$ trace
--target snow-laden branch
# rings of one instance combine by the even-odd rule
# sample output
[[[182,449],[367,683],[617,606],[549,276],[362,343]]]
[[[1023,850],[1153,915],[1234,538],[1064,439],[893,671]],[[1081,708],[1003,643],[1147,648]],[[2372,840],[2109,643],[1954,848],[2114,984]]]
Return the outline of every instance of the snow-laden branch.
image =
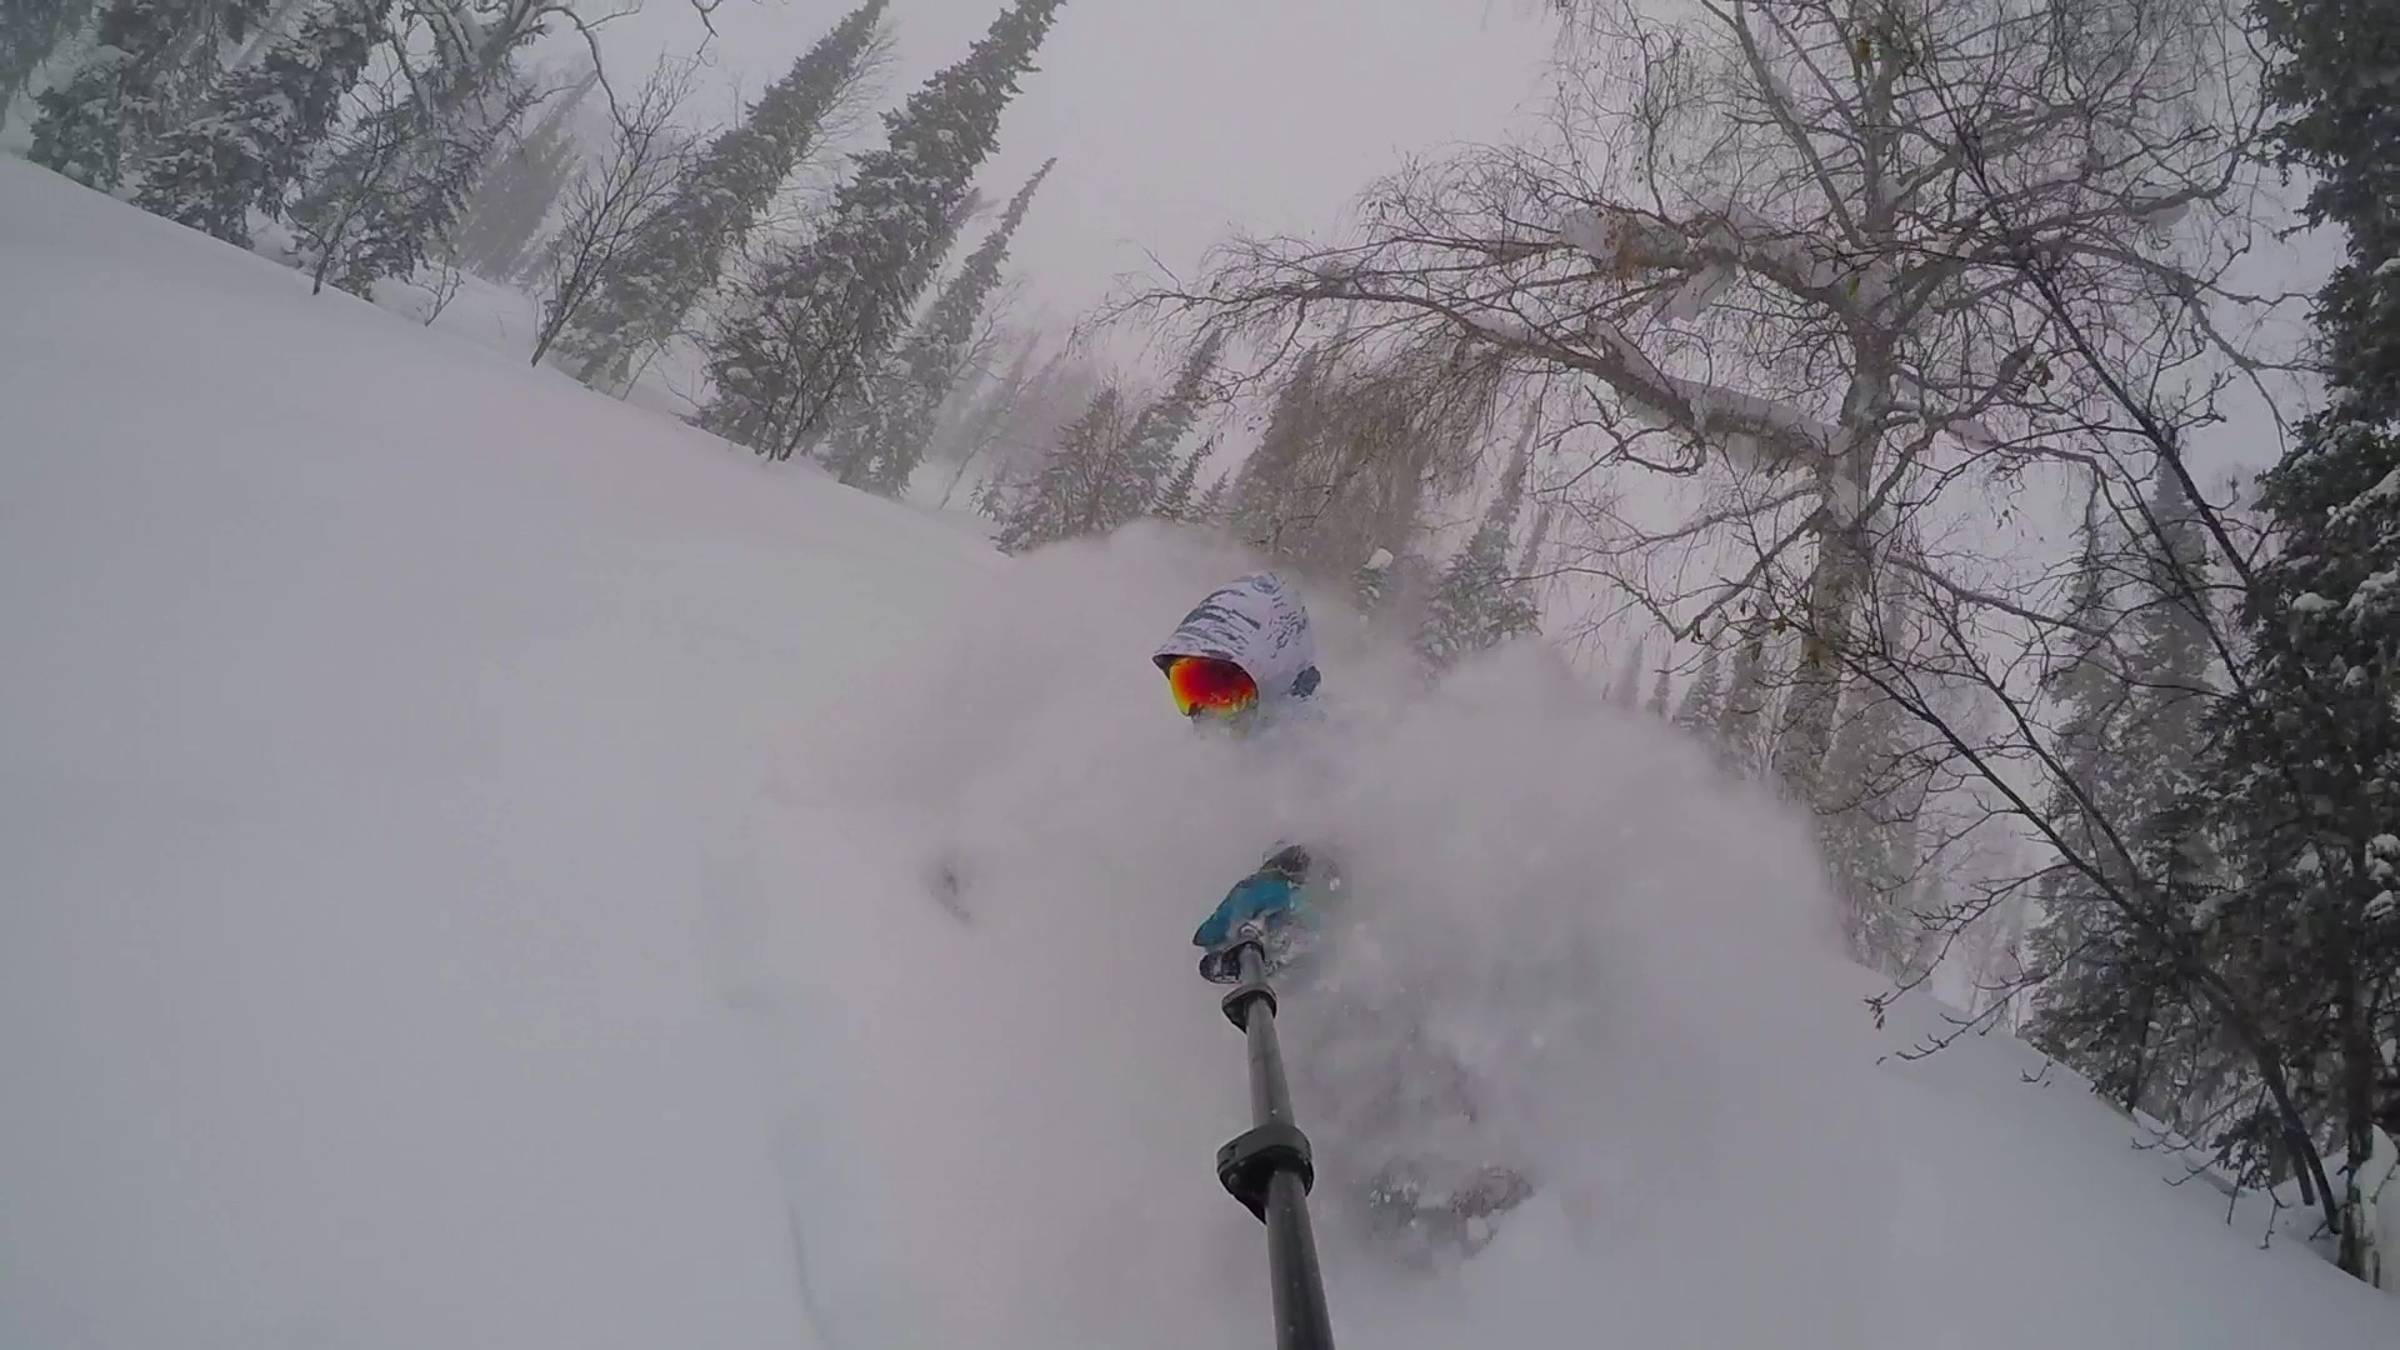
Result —
[[[1847,324],[1861,322],[1889,287],[1871,284],[1877,269],[1850,264],[1819,242],[1784,227],[1737,201],[1716,202],[1687,219],[1675,220],[1606,203],[1591,203],[1568,214],[1556,228],[1557,241],[1586,255],[1615,276],[1651,272],[1681,272],[1699,278],[1736,270],[1753,275],[1782,291],[1828,311]]]

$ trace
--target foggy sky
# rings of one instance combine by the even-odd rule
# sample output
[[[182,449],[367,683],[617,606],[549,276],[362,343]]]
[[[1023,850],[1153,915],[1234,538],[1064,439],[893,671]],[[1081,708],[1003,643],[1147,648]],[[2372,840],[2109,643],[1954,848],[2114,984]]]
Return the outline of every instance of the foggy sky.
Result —
[[[1553,26],[1537,5],[1516,0],[1068,0],[1002,125],[1000,146],[977,180],[987,197],[1005,199],[1046,156],[1060,158],[1012,247],[1012,268],[1028,279],[1027,308],[1046,307],[1062,327],[1107,294],[1114,276],[1157,263],[1187,274],[1204,249],[1233,229],[1322,230],[1369,180],[1410,154],[1497,136],[1519,111],[1539,107]],[[726,0],[708,48],[719,90],[759,91],[857,2],[853,0]],[[962,56],[1006,0],[892,0],[889,13],[897,44],[878,108],[896,107],[930,73]],[[689,52],[707,35],[685,0],[646,0],[643,12],[608,25],[606,47],[611,64],[637,74],[661,48]],[[731,112],[729,91],[707,101],[710,119]],[[880,126],[871,126],[856,149],[881,144]]]

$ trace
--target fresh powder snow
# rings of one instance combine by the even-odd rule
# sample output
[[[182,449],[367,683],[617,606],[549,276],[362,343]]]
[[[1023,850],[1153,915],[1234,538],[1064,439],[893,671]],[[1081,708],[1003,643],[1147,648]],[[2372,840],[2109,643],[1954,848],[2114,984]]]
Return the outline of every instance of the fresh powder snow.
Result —
[[[1198,736],[1175,716],[1147,656],[1188,603],[1251,564],[1218,543],[1156,527],[1005,560],[970,532],[577,388],[18,163],[0,167],[0,402],[8,435],[0,509],[0,847],[7,883],[0,955],[0,1344],[15,1346],[1233,1347],[1271,1340],[1260,1229],[1216,1188],[1211,1151],[1246,1123],[1241,1045],[1192,968],[1191,923],[1279,837],[1338,842],[1362,921],[1356,977],[1412,991],[1479,1080],[1497,1146],[1528,1161],[1540,1188],[1471,1263],[1426,1275],[1395,1270],[1324,1221],[1335,1331],[1350,1346],[2368,1347],[2400,1341],[2400,1304],[2338,1273],[2253,1197],[2236,1204],[2038,1055],[1997,1033],[1912,1061],[1896,1055],[1951,1023],[1912,998],[1879,1029],[1863,1002],[1884,985],[1841,958],[1806,823],[1660,725],[1610,707],[1532,646],[1504,650],[1423,693],[1398,655],[1327,623],[1325,718],[1285,747]]]

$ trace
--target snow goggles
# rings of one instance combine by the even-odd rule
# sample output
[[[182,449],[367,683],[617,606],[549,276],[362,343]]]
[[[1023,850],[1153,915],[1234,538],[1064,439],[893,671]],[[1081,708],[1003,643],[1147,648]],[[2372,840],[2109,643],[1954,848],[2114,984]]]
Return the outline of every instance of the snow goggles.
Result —
[[[1257,686],[1249,674],[1233,662],[1207,657],[1177,656],[1163,665],[1178,710],[1188,718],[1203,714],[1230,715],[1255,706],[1259,697]]]

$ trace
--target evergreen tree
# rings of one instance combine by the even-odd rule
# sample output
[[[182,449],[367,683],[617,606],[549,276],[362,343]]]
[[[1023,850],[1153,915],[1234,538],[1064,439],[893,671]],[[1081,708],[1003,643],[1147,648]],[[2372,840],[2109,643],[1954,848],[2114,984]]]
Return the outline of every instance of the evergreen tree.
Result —
[[[1669,717],[1670,680],[1668,667],[1663,661],[1657,669],[1647,710],[1651,715],[1663,721]]]
[[[1675,725],[1687,731],[1713,736],[1720,709],[1722,672],[1717,640],[1713,638],[1703,644],[1701,661],[1677,706],[1673,719]]]
[[[2061,770],[2046,811],[2076,852],[2103,863],[2106,876],[2119,885],[2130,879],[2107,839],[2132,795],[2120,743],[2131,691],[2112,648],[2110,618],[2118,609],[2112,576],[2123,549],[2100,514],[2097,483],[2083,522],[2083,543],[2067,609],[2088,625],[2063,663],[2044,677],[2045,691],[2060,713],[2053,749]],[[2131,1107],[2140,1094],[2140,1051],[2147,1043],[2147,1026],[2135,1027],[2137,1003],[2122,952],[2122,928],[2098,881],[2062,864],[2043,875],[2037,890],[2043,912],[2029,939],[2036,966],[2051,973],[2038,992],[2028,1037],[2038,1046],[2083,1070],[2103,1094]]]
[[[1009,467],[1000,454],[1020,405],[1033,382],[1033,364],[1040,346],[1040,334],[1031,332],[1018,343],[1006,369],[995,378],[976,378],[968,389],[954,393],[952,402],[959,406],[946,431],[937,438],[942,455],[955,463],[940,504],[945,508],[978,460],[986,465],[984,477],[969,500],[982,513],[991,489]]]
[[[594,66],[560,93],[551,96],[540,118],[522,138],[499,153],[469,203],[450,246],[458,263],[486,279],[505,284],[518,280],[538,253],[544,228],[584,157],[573,120],[593,89],[598,88],[599,72]]]
[[[886,119],[887,147],[859,157],[855,174],[838,192],[827,220],[809,241],[770,260],[752,302],[711,344],[709,369],[718,393],[702,424],[771,458],[787,458],[876,366],[898,334],[908,307],[939,264],[944,234],[978,167],[995,145],[1000,115],[1046,34],[1061,0],[1016,0],[962,61],[937,74]]]
[[[209,22],[212,5],[191,0],[109,0],[97,23],[94,46],[70,75],[40,95],[28,158],[81,183],[108,191],[120,186],[123,160],[145,150],[154,132],[168,122],[172,104],[180,90],[179,67]]]
[[[312,10],[293,33],[272,40],[261,58],[224,78],[202,114],[163,134],[144,166],[137,201],[147,210],[245,248],[250,243],[249,214],[254,209],[273,219],[283,213],[286,194],[306,168],[311,153],[332,129],[344,97],[364,71],[371,51],[384,40],[391,0],[331,0],[324,8]]]
[[[617,267],[560,342],[561,349],[581,357],[577,378],[596,387],[623,387],[637,358],[666,344],[720,276],[728,258],[742,245],[801,163],[822,143],[828,121],[857,82],[875,41],[888,0],[865,0],[792,64],[732,128],[716,136],[700,153],[656,232]]]
[[[8,108],[42,64],[82,27],[92,7],[91,0],[12,0],[0,9],[0,125],[5,125]]]
[[[1127,450],[1130,471],[1145,487],[1145,509],[1154,511],[1177,474],[1177,451],[1195,422],[1222,349],[1222,339],[1212,334],[1188,352],[1169,391],[1146,409],[1135,424]],[[1197,460],[1183,464],[1196,479]]]
[[[2329,369],[2337,396],[2322,421],[2321,439],[2338,441],[2337,427],[2386,425],[2400,413],[2400,271],[2390,265],[2400,250],[2400,101],[2392,98],[2392,72],[2400,59],[2400,12],[2379,0],[2255,0],[2255,9],[2281,56],[2270,72],[2267,91],[2290,117],[2279,130],[2286,161],[2314,175],[2305,210],[2312,222],[2336,224],[2346,233],[2347,259],[2318,295],[2318,319],[2329,346]],[[2280,468],[2317,460],[2332,446],[2297,447]]]
[[[1201,518],[1196,510],[1195,494],[1199,474],[1214,451],[1216,442],[1213,438],[1202,442],[1190,455],[1182,459],[1175,473],[1160,494],[1151,513],[1167,521],[1190,523]]]
[[[1522,452],[1514,458],[1477,531],[1443,573],[1433,589],[1414,645],[1419,656],[1431,671],[1444,671],[1461,659],[1512,637],[1537,632],[1538,615],[1528,596],[1510,578],[1507,559],[1511,533],[1520,508],[1528,461]]]
[[[445,242],[492,151],[520,108],[501,101],[463,117],[443,117],[419,106],[405,131],[395,128],[404,148],[377,177],[348,180],[374,185],[361,197],[349,202],[313,195],[304,199],[321,223],[331,219],[329,211],[347,213],[349,229],[335,233],[336,248],[326,272],[339,288],[367,298],[377,281],[409,278]]]
[[[2281,131],[2287,158],[2313,175],[2307,216],[2345,230],[2348,258],[2319,295],[2318,318],[2328,340],[2331,399],[2259,482],[2277,550],[2252,572],[2241,615],[2250,643],[2247,697],[2230,702],[2220,722],[2207,790],[2198,795],[2224,847],[2229,885],[2200,899],[2218,966],[2260,1002],[2266,1035],[2281,1048],[2306,1114],[2329,1125],[2351,1165],[2340,1252],[2343,1268],[2363,1275],[2378,1258],[2376,1234],[2365,1226],[2358,1168],[2372,1151],[2375,1129],[2400,1130],[2400,924],[2392,878],[2400,867],[2392,804],[2400,799],[2400,584],[2400,430],[2400,108],[2391,97],[2390,73],[2400,62],[2400,8],[2375,0],[2258,0],[2256,9],[2279,53],[2267,88],[2291,118]]]
[[[1139,514],[1145,502],[1141,483],[1132,472],[1125,445],[1130,428],[1120,390],[1111,384],[1094,396],[1083,415],[1068,427],[1038,472],[1016,489],[1002,511],[1003,527],[996,542],[1004,552],[1015,553],[1066,539],[1100,533]]]
[[[2132,893],[2144,877],[2167,878],[2172,890],[2189,891],[2215,872],[2191,803],[2192,771],[2202,755],[2202,716],[2212,697],[2205,541],[2188,495],[2162,465],[2136,537],[2124,538],[2089,507],[2070,607],[2090,628],[2047,684],[2062,714],[2055,750],[2061,770],[2047,812],[2076,852],[2096,862],[2100,880],[2064,866],[2044,877],[2038,892],[2045,913],[2030,937],[2036,961],[2053,974],[2037,993],[2031,1039],[2091,1076],[2097,1090],[2124,1105],[2181,1125],[2200,1081],[2218,1074],[2191,1004],[2184,967],[2155,922],[2137,922],[2112,903],[2102,883]]]
[[[1056,162],[1053,158],[1032,174],[1009,203],[1000,222],[947,283],[876,382],[860,415],[849,419],[835,438],[828,465],[841,481],[896,497],[905,489],[934,434],[938,412],[964,374],[975,329],[999,281],[1011,239],[1023,221],[1032,198]]]
[[[531,102],[531,93],[513,69],[513,50],[539,36],[539,28],[529,25],[494,30],[442,43],[434,69],[413,79],[408,98],[388,102],[362,117],[346,147],[292,209],[323,252],[317,274],[356,294],[368,296],[376,281],[410,276],[448,238],[494,149]]]
[[[1194,523],[1214,523],[1226,521],[1230,505],[1230,492],[1234,477],[1230,471],[1218,476],[1202,494],[1187,518]]]

